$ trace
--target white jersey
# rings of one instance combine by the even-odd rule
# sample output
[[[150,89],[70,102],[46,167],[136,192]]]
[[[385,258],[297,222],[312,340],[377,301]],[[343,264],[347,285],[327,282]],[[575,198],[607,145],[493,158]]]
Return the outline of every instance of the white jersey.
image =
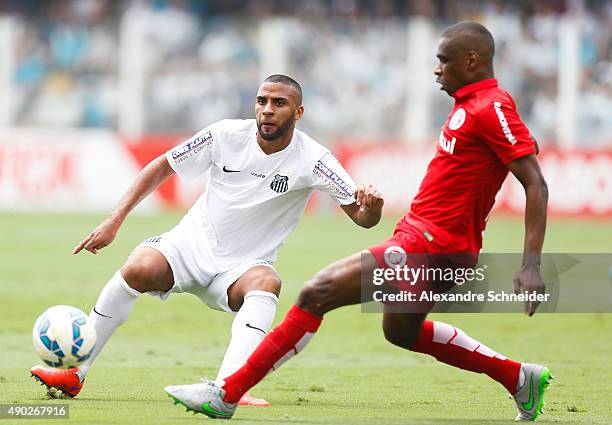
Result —
[[[314,189],[327,193],[341,206],[354,203],[355,183],[334,156],[324,147],[296,128],[291,143],[283,150],[269,155],[263,152],[256,139],[257,128],[255,119],[247,120],[222,120],[208,127],[166,153],[167,160],[179,177],[186,179],[195,178],[210,169],[210,179],[207,188],[181,222],[180,226],[188,226],[206,240],[219,262],[228,262],[250,259],[260,259],[274,263],[279,248],[298,222]]]

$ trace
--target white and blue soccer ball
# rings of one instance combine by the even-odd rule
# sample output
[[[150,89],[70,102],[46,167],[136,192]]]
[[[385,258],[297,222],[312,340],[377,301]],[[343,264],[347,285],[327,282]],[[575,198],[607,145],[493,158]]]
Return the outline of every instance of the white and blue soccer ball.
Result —
[[[96,340],[95,328],[89,322],[87,315],[77,308],[65,305],[59,305],[48,308],[36,321],[33,330],[33,343],[35,351],[44,363],[55,368],[71,368],[79,366],[89,358],[95,346]]]

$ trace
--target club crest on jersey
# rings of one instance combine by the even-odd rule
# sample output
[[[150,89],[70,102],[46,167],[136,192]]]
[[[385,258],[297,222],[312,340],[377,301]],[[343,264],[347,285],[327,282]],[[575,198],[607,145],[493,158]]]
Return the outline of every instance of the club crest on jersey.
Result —
[[[273,180],[270,185],[270,188],[274,191],[278,193],[282,193],[287,191],[288,189],[288,183],[289,177],[278,174],[276,174]]]
[[[462,108],[458,108],[452,116],[449,122],[449,128],[452,130],[456,130],[460,128],[463,124],[465,121],[466,117],[466,113],[464,109]]]

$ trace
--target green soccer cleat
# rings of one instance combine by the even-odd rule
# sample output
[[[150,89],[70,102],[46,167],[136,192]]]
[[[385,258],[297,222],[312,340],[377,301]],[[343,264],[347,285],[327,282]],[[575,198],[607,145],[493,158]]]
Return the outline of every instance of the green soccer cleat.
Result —
[[[225,391],[222,387],[223,383],[218,384],[213,381],[203,379],[202,383],[186,385],[170,386],[165,387],[165,391],[173,398],[175,404],[180,404],[184,406],[188,412],[202,413],[214,419],[231,419],[237,407],[237,403],[228,403],[224,401]]]
[[[543,413],[544,401],[544,394],[549,387],[553,377],[547,367],[539,365],[526,363],[521,363],[521,373],[524,374],[525,379],[523,384],[513,396],[518,408],[519,413],[515,419],[517,421],[535,421],[539,414]]]

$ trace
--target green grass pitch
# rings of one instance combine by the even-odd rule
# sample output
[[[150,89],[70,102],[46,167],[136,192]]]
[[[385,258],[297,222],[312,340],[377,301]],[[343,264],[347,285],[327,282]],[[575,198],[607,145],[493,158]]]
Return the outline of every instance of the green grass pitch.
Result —
[[[401,350],[385,342],[380,329],[380,314],[363,314],[357,306],[329,313],[318,334],[305,351],[255,388],[253,394],[270,400],[272,408],[240,408],[233,420],[239,423],[342,424],[396,424],[405,423],[436,424],[511,423],[517,411],[503,388],[485,376],[465,372],[436,362],[433,358]],[[100,216],[36,215],[0,214],[0,403],[63,403],[67,401],[46,401],[45,391],[29,377],[29,368],[38,362],[31,346],[31,329],[37,315],[53,304],[71,304],[89,312],[102,286],[140,240],[160,233],[177,222],[181,215],[169,213],[160,215],[129,217],[114,244],[95,255],[71,255],[71,248],[99,222]],[[89,373],[82,393],[70,402],[70,424],[188,424],[209,420],[201,415],[191,416],[172,404],[162,389],[165,385],[197,382],[201,376],[214,377],[227,344],[232,316],[211,310],[190,295],[176,295],[163,303],[151,297],[141,296],[128,322],[119,329]],[[519,314],[477,315],[434,315],[436,319],[454,324],[492,348],[514,359],[548,364],[555,377],[541,422],[612,424],[612,363],[612,316],[599,314],[543,314],[528,318]],[[362,230],[340,215],[306,217],[281,251],[277,266],[284,283],[277,321],[283,317],[304,281],[322,266],[390,236],[395,220],[388,219],[372,230]],[[545,249],[549,252],[609,252],[612,222],[588,222],[569,219],[550,221]],[[493,217],[485,236],[485,250],[492,252],[516,252],[522,249],[523,223],[517,218]],[[19,424],[42,422],[19,420]]]

